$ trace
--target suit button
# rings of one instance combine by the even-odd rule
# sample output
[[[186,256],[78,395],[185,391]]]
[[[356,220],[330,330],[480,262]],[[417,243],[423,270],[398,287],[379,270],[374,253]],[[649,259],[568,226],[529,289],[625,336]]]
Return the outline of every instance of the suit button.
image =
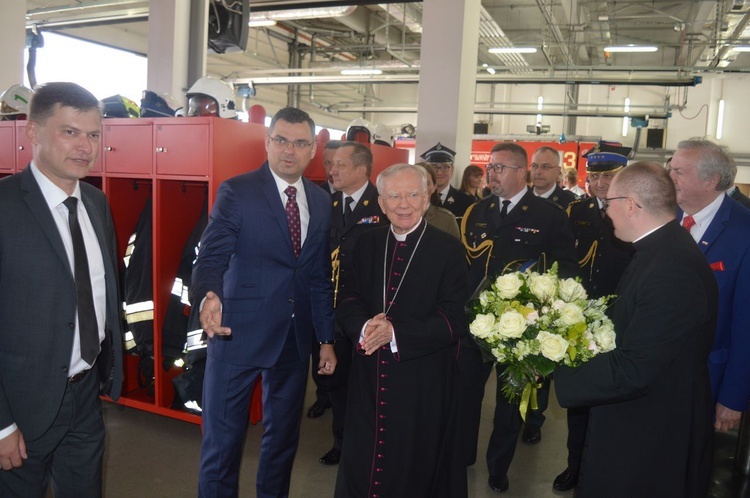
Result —
[[[62,372],[67,373],[68,371],[68,367],[66,366],[62,366],[61,368]]]
[[[72,322],[68,324],[68,325],[70,329],[74,329],[75,328],[75,324]]]
[[[293,304],[294,302],[294,298],[288,298],[288,302]]]

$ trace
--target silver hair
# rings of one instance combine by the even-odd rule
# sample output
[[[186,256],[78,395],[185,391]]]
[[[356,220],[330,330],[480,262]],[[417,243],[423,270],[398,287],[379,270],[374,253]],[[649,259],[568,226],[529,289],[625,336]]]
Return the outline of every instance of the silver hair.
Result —
[[[395,164],[382,171],[378,176],[376,180],[376,185],[379,195],[383,196],[385,192],[383,192],[385,180],[391,177],[406,171],[413,171],[418,175],[423,192],[427,192],[427,174],[423,167],[409,164]]]
[[[691,138],[691,139],[678,142],[677,150],[694,150],[700,152],[700,157],[696,165],[700,179],[707,180],[716,175],[720,176],[716,188],[717,191],[724,191],[730,188],[734,181],[737,171],[736,163],[729,153],[727,148],[704,139],[698,138]]]

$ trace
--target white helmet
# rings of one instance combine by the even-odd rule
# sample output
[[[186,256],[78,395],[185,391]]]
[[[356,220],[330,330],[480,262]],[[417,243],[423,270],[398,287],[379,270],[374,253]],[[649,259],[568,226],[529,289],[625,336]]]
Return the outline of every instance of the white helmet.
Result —
[[[25,86],[19,84],[15,84],[8,88],[0,97],[0,115],[4,116],[17,115],[28,115],[30,102],[33,95],[33,91]]]
[[[346,131],[346,140],[369,144],[372,140],[371,124],[366,120],[362,118],[356,118],[351,122]]]
[[[377,123],[374,127],[372,135],[373,140],[376,144],[388,146],[392,146],[392,142],[393,130],[391,126],[386,125],[382,123]]]
[[[186,96],[188,100],[188,116],[218,116],[222,118],[235,119],[238,117],[235,109],[235,100],[233,88],[230,84],[215,78],[209,76],[205,76],[196,81],[187,93]]]

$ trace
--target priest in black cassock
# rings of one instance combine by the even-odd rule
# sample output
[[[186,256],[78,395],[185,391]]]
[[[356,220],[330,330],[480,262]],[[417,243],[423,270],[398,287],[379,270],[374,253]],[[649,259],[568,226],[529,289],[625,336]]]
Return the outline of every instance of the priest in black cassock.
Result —
[[[380,205],[392,225],[374,228],[359,236],[353,255],[352,287],[342,298],[336,312],[338,323],[356,346],[351,367],[344,439],[335,493],[336,497],[362,497],[459,498],[467,496],[466,470],[458,439],[458,423],[460,396],[457,359],[459,340],[467,334],[464,305],[468,297],[466,264],[461,244],[448,234],[425,223],[422,216],[429,204],[424,169],[411,165],[402,164],[389,167],[377,179]]]

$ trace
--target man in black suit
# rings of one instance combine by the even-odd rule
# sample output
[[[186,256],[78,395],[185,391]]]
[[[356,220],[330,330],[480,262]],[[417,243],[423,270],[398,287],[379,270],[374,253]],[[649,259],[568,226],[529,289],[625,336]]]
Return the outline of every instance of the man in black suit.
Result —
[[[331,228],[331,245],[333,268],[334,300],[338,304],[339,298],[352,284],[351,280],[352,252],[356,241],[363,232],[388,223],[379,205],[377,189],[369,181],[373,164],[373,157],[369,148],[358,142],[342,142],[335,154],[331,171],[331,178],[336,189],[333,198],[333,206]],[[333,419],[332,427],[334,439],[333,448],[320,458],[320,462],[327,465],[335,465],[339,462],[344,430],[349,372],[352,354],[352,343],[337,326],[336,331],[335,353],[338,359],[337,369],[333,376],[329,376],[328,391],[332,405]]]
[[[678,497],[706,497],[711,467],[712,405],[708,364],[718,313],[718,291],[716,281],[704,256],[689,234],[675,219],[677,205],[675,189],[667,172],[660,164],[640,162],[628,166],[615,177],[604,200],[618,239],[633,243],[635,254],[617,287],[618,296],[611,314],[616,334],[616,349],[593,358],[577,368],[561,366],[555,371],[556,396],[564,408],[590,406],[589,424],[576,496],[580,498],[596,497],[621,498],[640,496]]]
[[[598,298],[614,294],[617,284],[632,256],[633,250],[631,244],[623,242],[615,237],[611,220],[605,215],[604,202],[610,185],[616,173],[627,165],[630,148],[623,148],[622,153],[592,153],[587,155],[587,172],[590,183],[591,198],[573,201],[568,207],[568,213],[576,240],[576,248],[581,271],[581,282],[590,298]],[[568,432],[567,445],[568,451],[567,468],[557,476],[553,483],[553,489],[560,491],[566,491],[574,488],[578,478],[588,422],[588,407],[567,409],[567,420]]]
[[[732,185],[728,191],[728,195],[741,204],[746,207],[750,209],[750,198],[744,194],[739,190],[736,185]]]
[[[106,198],[102,191],[80,180],[86,176],[97,159],[100,141],[101,115],[98,101],[90,92],[72,83],[49,83],[38,88],[32,100],[26,134],[33,146],[33,162],[22,172],[0,180],[0,314],[3,318],[0,334],[0,496],[45,496],[50,483],[55,496],[101,496],[105,430],[101,414],[100,393],[118,399],[122,382],[120,314],[117,288],[115,232]]]
[[[558,180],[561,176],[560,155],[558,151],[551,147],[543,146],[536,150],[533,155],[530,170],[534,194],[540,197],[546,198],[566,209],[571,202],[577,198],[571,191],[562,189],[558,184]]]
[[[528,159],[525,149],[514,143],[496,143],[491,152],[491,162],[487,166],[492,194],[467,210],[462,228],[463,241],[470,261],[469,279],[470,289],[476,289],[485,277],[493,279],[508,269],[530,261],[539,261],[538,271],[543,271],[557,262],[559,276],[570,277],[579,274],[573,236],[567,216],[560,206],[546,199],[535,196],[526,186]],[[485,363],[477,346],[471,341],[462,341],[459,362],[461,371],[463,404],[462,436],[467,466],[475,461],[484,386],[492,368],[492,363]],[[502,382],[498,382],[494,426],[487,453],[490,487],[496,491],[505,491],[508,487],[507,472],[512,460],[521,426],[518,405],[510,404],[501,392]],[[504,367],[498,366],[498,374]]]
[[[449,210],[456,218],[459,225],[468,207],[474,203],[474,198],[467,193],[453,187],[450,183],[454,173],[454,164],[455,152],[442,144],[438,143],[421,155],[425,162],[431,165],[435,172],[436,178],[436,191],[432,196],[430,200],[432,204]]]
[[[323,167],[326,175],[326,180],[321,185],[322,188],[332,195],[337,192],[330,175],[330,171],[334,163],[334,159],[333,158],[337,149],[341,146],[342,141],[338,140],[329,140],[325,145],[322,156]]]

